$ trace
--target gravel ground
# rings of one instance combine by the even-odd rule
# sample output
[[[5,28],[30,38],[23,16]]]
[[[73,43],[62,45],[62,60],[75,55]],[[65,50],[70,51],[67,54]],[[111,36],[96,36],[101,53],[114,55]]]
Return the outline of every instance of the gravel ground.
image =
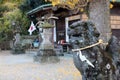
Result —
[[[77,69],[75,67],[73,63],[72,56],[68,56],[58,57],[60,58],[60,62],[56,63],[41,63],[35,62],[33,61],[33,57],[32,55],[27,53],[27,54],[14,55],[10,54],[10,51],[0,51],[0,80],[81,80],[81,76]]]

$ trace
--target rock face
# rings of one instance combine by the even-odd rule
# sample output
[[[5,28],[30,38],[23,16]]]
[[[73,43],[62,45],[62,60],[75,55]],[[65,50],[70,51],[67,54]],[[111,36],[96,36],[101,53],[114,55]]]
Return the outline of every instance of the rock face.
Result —
[[[114,45],[114,40],[113,38],[111,43],[110,41],[108,45],[106,48],[106,50],[103,50],[100,45],[95,46],[87,49],[81,50],[81,55],[79,51],[73,52],[73,57],[74,63],[77,69],[79,70],[82,75],[82,80],[118,80],[116,76],[117,76],[116,73],[119,74],[120,70],[117,66],[119,63],[120,58],[120,57],[119,57],[118,56],[120,52],[120,47],[117,48],[117,50],[116,55],[115,53],[114,55],[114,51],[116,51],[116,50],[113,50],[112,51],[112,47],[117,45],[118,44]],[[70,26],[68,30],[68,34],[70,38],[70,43],[73,49],[76,49],[83,48],[90,45],[97,43],[99,38],[98,38],[100,34],[99,33],[96,29],[93,23],[89,21],[80,21],[76,22],[71,25]],[[82,57],[86,58],[87,60],[82,59],[81,56],[82,53]],[[90,65],[87,61],[88,60],[89,62],[90,60],[90,62],[93,66]],[[115,57],[118,57],[119,58],[119,59],[116,60]]]
[[[113,60],[113,62],[115,66],[116,72],[115,71],[117,79],[118,80],[120,80],[120,42],[119,44],[120,41],[114,36],[113,35],[109,41],[109,45],[107,45],[106,50],[109,54],[109,56],[110,54]]]

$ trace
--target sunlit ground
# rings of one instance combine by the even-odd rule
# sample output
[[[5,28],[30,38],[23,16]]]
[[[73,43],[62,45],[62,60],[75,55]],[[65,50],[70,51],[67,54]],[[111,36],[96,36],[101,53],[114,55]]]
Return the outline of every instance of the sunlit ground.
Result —
[[[60,57],[60,62],[56,63],[47,63],[49,64],[38,63],[33,61],[33,57],[29,54],[13,55],[9,53],[11,52],[7,51],[1,51],[0,54],[0,80],[81,80],[81,76],[77,69],[75,67],[73,63],[72,56],[64,57]]]

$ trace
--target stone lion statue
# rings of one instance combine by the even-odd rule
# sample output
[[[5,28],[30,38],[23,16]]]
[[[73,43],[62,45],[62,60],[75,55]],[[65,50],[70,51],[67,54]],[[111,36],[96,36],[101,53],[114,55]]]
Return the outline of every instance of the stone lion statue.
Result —
[[[105,50],[100,47],[105,44],[100,44],[92,47],[81,50],[80,49],[80,48],[84,48],[88,46],[92,45],[99,42],[99,38],[98,38],[100,34],[96,29],[94,25],[91,21],[77,21],[70,25],[68,29],[68,34],[70,38],[70,43],[72,47],[72,49],[79,49],[73,52],[73,57],[74,63],[77,69],[78,69],[82,76],[82,80],[120,80],[120,76],[119,78],[120,72],[120,46],[118,45],[115,37],[112,37],[107,46]],[[113,49],[114,48],[116,49]]]

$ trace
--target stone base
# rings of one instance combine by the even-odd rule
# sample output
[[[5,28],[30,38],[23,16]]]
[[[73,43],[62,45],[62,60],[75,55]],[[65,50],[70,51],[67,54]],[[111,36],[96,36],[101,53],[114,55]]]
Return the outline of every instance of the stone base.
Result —
[[[11,51],[12,54],[25,54],[25,49],[23,47],[15,46],[17,47],[13,47]]]
[[[14,54],[25,54],[25,51],[23,50],[12,50],[11,53]]]
[[[60,60],[57,55],[53,49],[49,49],[45,50],[42,50],[38,51],[37,55],[35,56],[34,57],[34,61],[39,62],[46,63],[50,63],[48,62],[52,63],[50,62],[55,63],[60,61]]]

